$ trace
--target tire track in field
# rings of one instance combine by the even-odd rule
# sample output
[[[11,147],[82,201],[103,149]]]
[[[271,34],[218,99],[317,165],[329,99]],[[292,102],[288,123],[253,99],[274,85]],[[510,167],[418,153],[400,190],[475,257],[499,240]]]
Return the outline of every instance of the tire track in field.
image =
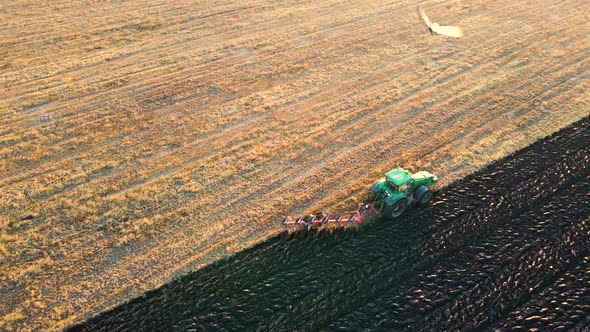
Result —
[[[353,23],[355,22],[357,21],[353,21]]]
[[[95,35],[106,32],[111,32],[119,30],[123,30],[127,29],[130,24],[128,20],[123,20],[118,22],[119,27],[113,27],[113,22],[110,22],[107,30],[101,29],[103,30],[83,30],[88,34]],[[166,26],[160,28],[160,29],[164,28],[167,30],[175,31],[174,30],[175,25],[171,25],[169,21]],[[235,13],[241,10],[248,9],[252,6],[244,8],[237,9],[233,9],[230,11],[227,10],[221,11],[225,13],[231,12]],[[78,68],[71,71],[67,71],[58,73],[58,74],[69,73],[79,71],[85,68]],[[135,50],[135,52],[130,54],[129,53],[125,56],[136,55],[140,52],[145,50]],[[94,41],[85,44],[79,46],[87,46],[91,45]],[[118,10],[119,14],[129,14]],[[179,19],[177,15],[175,15],[175,19]],[[46,38],[40,38],[36,40],[42,40]],[[144,11],[144,7],[139,10]],[[138,10],[133,9],[133,13]],[[205,16],[211,17],[212,14]],[[103,27],[99,27],[96,29],[100,29]],[[162,41],[166,41],[169,39],[165,39]],[[234,8],[233,6],[227,8]],[[127,11],[131,13],[131,10]],[[186,19],[184,23],[187,23]],[[206,17],[201,17],[201,19],[204,18]],[[207,7],[210,9],[212,7]],[[97,60],[102,60],[101,58]],[[30,60],[34,60],[34,58]],[[34,26],[33,24],[30,25]]]
[[[260,25],[252,28],[249,35],[254,35],[258,34],[262,31],[268,31],[272,30],[277,27],[277,19],[273,20],[275,21],[266,22],[262,25],[267,30],[260,30]],[[224,32],[220,32],[216,35],[221,36],[227,36],[219,42],[230,40],[234,37],[238,36],[235,34],[239,33],[243,36],[243,31],[235,31],[234,35],[228,35]],[[199,41],[199,39],[190,39],[188,40],[180,41],[181,44],[175,46],[182,46],[186,44],[194,43]],[[176,54],[169,48],[174,45],[166,45],[161,47],[167,47],[167,54]],[[153,67],[149,68],[154,70],[159,68],[160,71],[165,68],[158,64],[155,64]],[[208,35],[208,36],[199,37],[201,42],[206,41],[213,36]],[[146,55],[146,50],[142,50],[141,57],[145,57],[145,56],[150,54],[149,51]],[[151,50],[151,52],[155,53],[162,50],[160,48]],[[145,69],[140,72],[136,72],[135,75],[140,73],[145,74]],[[333,10],[333,7],[327,7],[329,8],[324,8],[324,10],[328,9]],[[350,11],[353,12],[357,10],[353,9]],[[301,25],[301,22],[296,23]],[[185,52],[189,49],[184,49]],[[227,58],[222,60],[227,61]],[[281,27],[285,26],[283,23]],[[138,52],[138,56],[140,55]]]

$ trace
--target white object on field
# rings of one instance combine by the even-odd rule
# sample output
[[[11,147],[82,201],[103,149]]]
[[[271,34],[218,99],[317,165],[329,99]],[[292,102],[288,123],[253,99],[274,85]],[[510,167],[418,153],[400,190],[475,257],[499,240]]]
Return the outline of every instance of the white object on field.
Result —
[[[455,26],[441,26],[437,23],[432,23],[426,14],[423,9],[418,6],[418,12],[420,16],[424,21],[430,30],[432,32],[443,35],[451,37],[461,37],[463,34],[460,28]]]

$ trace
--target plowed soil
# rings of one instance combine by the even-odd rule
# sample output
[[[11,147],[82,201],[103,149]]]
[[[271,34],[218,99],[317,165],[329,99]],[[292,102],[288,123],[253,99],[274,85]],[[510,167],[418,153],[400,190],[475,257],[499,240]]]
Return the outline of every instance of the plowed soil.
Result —
[[[420,1],[434,22],[462,27],[466,36],[456,39],[430,35],[416,13],[417,1],[277,1],[94,1],[76,2],[61,0],[41,4],[35,1],[1,2],[0,17],[0,329],[56,329],[80,321],[278,233],[275,220],[313,210],[338,210],[362,198],[367,186],[397,164],[415,171],[423,169],[439,175],[443,186],[590,114],[588,91],[590,3],[583,1]]]
[[[278,236],[244,252],[195,272],[72,329],[97,331],[206,330],[351,330],[481,330],[495,328],[557,330],[580,330],[590,324],[590,117],[580,122],[436,193],[432,206],[414,211],[395,221],[376,221],[353,230],[307,232]]]

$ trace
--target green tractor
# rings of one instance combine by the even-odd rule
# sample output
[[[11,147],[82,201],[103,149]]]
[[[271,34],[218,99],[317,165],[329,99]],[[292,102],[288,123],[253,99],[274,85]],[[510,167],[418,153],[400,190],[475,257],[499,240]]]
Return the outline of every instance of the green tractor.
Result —
[[[399,217],[406,209],[414,204],[421,206],[427,204],[432,195],[431,191],[427,188],[438,182],[438,178],[429,172],[423,171],[413,174],[402,168],[399,167],[385,173],[385,178],[379,180],[372,185],[369,194],[369,200],[373,202],[375,207],[385,219],[393,219]]]

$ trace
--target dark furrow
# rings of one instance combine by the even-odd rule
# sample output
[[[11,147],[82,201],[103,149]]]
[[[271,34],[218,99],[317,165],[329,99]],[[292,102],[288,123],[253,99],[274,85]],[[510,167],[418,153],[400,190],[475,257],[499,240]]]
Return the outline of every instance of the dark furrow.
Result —
[[[579,330],[590,325],[588,318],[590,314],[590,256],[587,255],[581,259],[577,265],[566,271],[550,285],[538,293],[532,296],[529,301],[521,304],[498,322],[491,325],[493,329],[505,328],[515,331],[523,331],[535,328],[546,328],[557,331],[570,329]]]

